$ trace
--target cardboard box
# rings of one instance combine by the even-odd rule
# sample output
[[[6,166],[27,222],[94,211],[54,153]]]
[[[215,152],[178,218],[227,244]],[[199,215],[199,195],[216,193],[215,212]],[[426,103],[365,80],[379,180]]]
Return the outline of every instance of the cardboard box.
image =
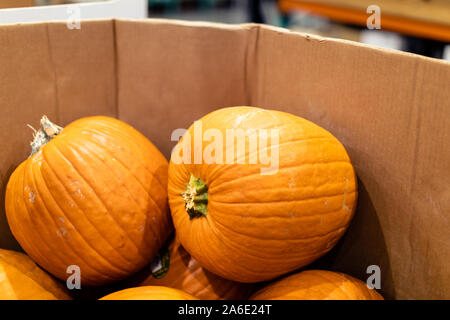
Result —
[[[29,154],[32,133],[25,124],[37,126],[41,115],[46,114],[58,124],[65,125],[80,117],[100,114],[118,117],[132,125],[153,141],[167,157],[175,143],[169,137],[175,128],[186,128],[196,119],[217,108],[241,105],[250,105],[286,111],[309,119],[326,128],[341,140],[349,152],[359,178],[359,202],[356,215],[347,233],[337,246],[314,266],[346,272],[361,279],[368,279],[367,266],[378,265],[381,270],[381,292],[386,298],[409,299],[435,299],[450,298],[450,147],[450,63],[405,53],[379,49],[351,42],[295,33],[282,29],[251,24],[229,25],[161,20],[106,20],[83,22],[80,29],[69,30],[64,23],[44,23],[0,26],[0,103],[2,115],[0,119],[0,202],[4,203],[4,191],[10,174]],[[7,229],[3,207],[0,216],[0,248],[19,248]]]

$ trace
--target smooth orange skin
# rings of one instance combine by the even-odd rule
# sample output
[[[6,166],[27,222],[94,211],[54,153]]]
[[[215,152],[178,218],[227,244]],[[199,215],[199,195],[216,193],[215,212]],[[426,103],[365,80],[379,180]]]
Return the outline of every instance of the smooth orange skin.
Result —
[[[0,249],[0,300],[67,300],[72,299],[63,285],[37,266],[28,256],[22,253],[8,250]]]
[[[131,288],[126,289],[116,292],[110,294],[100,299],[101,300],[198,300],[197,298],[187,293],[177,289],[159,286],[145,286],[141,287]]]
[[[246,164],[208,164],[204,162],[194,165],[194,126],[187,129],[191,136],[191,164],[173,162],[174,152],[169,165],[169,201],[172,217],[178,238],[185,249],[206,269],[226,279],[248,283],[270,280],[309,264],[330,250],[344,233],[354,213],[357,195],[356,176],[348,155],[341,143],[329,132],[309,121],[290,114],[251,107],[234,107],[214,111],[201,119],[203,132],[211,128],[218,130],[226,137],[226,130],[234,128],[251,129],[268,129],[275,128],[279,130],[279,171],[272,175],[260,175],[260,169],[269,167],[262,164],[249,164],[249,139],[246,139]],[[203,180],[208,187],[208,199],[207,216],[190,219],[186,211],[184,201],[180,194],[185,190],[191,174]],[[212,142],[203,142],[203,151]],[[184,143],[186,134],[178,143]],[[226,154],[224,141],[222,154]],[[272,146],[270,138],[267,145]],[[258,155],[263,153],[258,148]]]
[[[346,274],[328,271],[316,270],[308,270],[289,276],[270,284],[257,292],[250,298],[253,300],[383,300],[383,297],[375,290],[369,289],[365,283]]]
[[[81,270],[81,283],[85,285],[100,285],[126,278],[149,263],[166,240],[172,229],[167,201],[167,161],[150,141],[130,126],[114,118],[98,116],[80,119],[70,124],[57,136],[41,148],[38,152],[18,166],[11,176],[6,189],[6,211],[8,222],[14,236],[30,257],[50,273],[64,281],[70,275],[66,273],[68,265],[78,265]]]
[[[158,279],[154,277],[147,271],[148,276],[143,280],[139,282],[139,285],[146,286],[164,286],[178,289],[190,294],[202,300],[243,300],[248,299],[253,290],[253,286],[251,285],[234,282],[220,277],[212,273],[201,267],[195,259],[191,257],[187,251],[180,245],[179,241],[175,238],[170,244],[168,248],[170,255],[170,263],[169,270],[165,276]]]

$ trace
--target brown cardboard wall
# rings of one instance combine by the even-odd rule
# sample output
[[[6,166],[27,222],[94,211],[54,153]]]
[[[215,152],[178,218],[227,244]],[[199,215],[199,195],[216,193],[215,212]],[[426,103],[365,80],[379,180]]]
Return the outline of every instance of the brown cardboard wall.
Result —
[[[0,248],[19,248],[8,230],[4,211],[4,195],[7,182],[14,168],[29,155],[32,130],[25,125],[29,124],[38,129],[40,117],[44,114],[63,126],[80,117],[94,114],[116,115],[116,91],[114,34],[113,21],[98,21],[83,24],[80,30],[69,30],[64,23],[49,23],[0,26],[0,106],[2,114],[0,118],[0,131],[2,155],[0,159],[0,200],[1,204],[0,223]]]
[[[250,93],[245,86],[247,50],[253,39],[249,28],[243,28],[239,26],[227,26],[204,23],[195,24],[171,23],[166,20],[149,20],[139,23],[124,21],[117,21],[118,78],[119,79],[118,104],[120,118],[134,126],[150,138],[161,151],[168,157],[172,148],[176,143],[170,141],[171,132],[177,128],[188,128],[193,121],[200,118],[206,113],[225,106],[246,105],[250,103]]]
[[[4,202],[4,189],[10,173],[28,154],[31,131],[26,128],[27,123],[37,126],[41,114],[46,114],[63,125],[79,117],[95,114],[115,115],[134,126],[146,135],[168,156],[175,143],[170,141],[170,135],[175,128],[186,128],[196,119],[217,108],[239,105],[251,105],[288,111],[316,122],[329,130],[343,142],[349,152],[359,177],[359,203],[355,218],[346,236],[332,252],[316,264],[366,279],[366,267],[373,264],[381,266],[382,292],[387,298],[450,298],[450,268],[446,265],[450,259],[450,189],[449,185],[450,153],[447,142],[450,137],[450,64],[397,52],[375,49],[351,43],[291,33],[279,29],[252,25],[230,26],[205,23],[170,22],[165,20],[133,21],[83,21],[80,30],[70,30],[62,23],[8,26],[0,26],[0,104],[3,114],[0,120],[0,146],[4,155],[0,160],[0,201]],[[0,247],[11,248],[15,246],[5,225],[4,208],[0,214]]]
[[[362,279],[367,278],[366,267],[373,264],[381,266],[383,294],[388,297],[421,299],[450,297],[450,269],[445,265],[450,259],[450,186],[446,177],[450,172],[450,150],[447,145],[450,133],[450,67],[447,63],[392,51],[376,50],[344,42],[304,36],[262,28],[256,56],[257,89],[252,100],[254,104],[266,108],[281,109],[312,120],[335,134],[347,148],[359,178],[360,201],[356,217],[347,236],[327,261],[333,269],[348,272]]]

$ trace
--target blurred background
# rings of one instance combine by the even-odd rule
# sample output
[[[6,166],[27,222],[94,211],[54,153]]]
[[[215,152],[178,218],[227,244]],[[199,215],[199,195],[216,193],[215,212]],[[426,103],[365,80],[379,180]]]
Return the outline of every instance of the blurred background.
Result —
[[[207,21],[229,23],[243,23],[248,22],[263,23],[287,28],[297,31],[361,42],[382,47],[396,49],[450,61],[450,0],[312,0],[308,1],[292,0],[93,0],[0,0],[0,9],[10,8],[45,7],[55,5],[82,4],[82,18],[124,17],[137,18],[147,17]],[[22,22],[34,19],[36,15],[22,11],[0,10],[0,23]],[[40,11],[37,16],[41,20],[62,20],[67,11],[56,10]]]

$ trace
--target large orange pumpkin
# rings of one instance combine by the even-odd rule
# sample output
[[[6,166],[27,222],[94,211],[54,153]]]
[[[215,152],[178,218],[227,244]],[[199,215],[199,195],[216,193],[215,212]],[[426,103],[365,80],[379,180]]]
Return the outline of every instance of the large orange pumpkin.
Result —
[[[239,283],[224,279],[216,275],[201,267],[195,259],[191,257],[187,251],[181,245],[175,237],[170,243],[168,247],[161,250],[157,258],[147,270],[143,270],[139,276],[139,285],[146,286],[164,286],[179,289],[196,297],[203,300],[219,300],[223,299],[230,300],[243,300],[248,298],[253,290],[253,285]]]
[[[251,299],[256,300],[383,300],[383,298],[376,290],[368,288],[367,284],[346,274],[328,271],[316,270],[308,270],[284,278],[266,286],[253,295]]]
[[[129,276],[149,263],[155,256],[171,232],[171,224],[167,201],[167,161],[151,142],[130,126],[116,119],[101,116],[79,119],[63,129],[53,124],[44,117],[41,121],[42,129],[36,133],[32,146],[33,154],[14,171],[8,183],[6,193],[6,211],[9,224],[13,234],[26,252],[41,266],[60,279],[68,279],[67,268],[73,264],[81,269],[81,284],[96,285],[112,282]]]
[[[141,287],[131,288],[126,289],[116,292],[110,294],[100,299],[101,300],[198,300],[198,299],[180,290],[172,288],[157,286],[145,286]]]
[[[344,147],[334,136],[314,123],[290,114],[251,107],[235,107],[217,110],[207,115],[190,127],[173,150],[169,168],[169,202],[177,236],[185,249],[206,269],[225,278],[240,282],[255,282],[273,279],[310,263],[330,250],[344,233],[353,215],[357,196],[356,179],[353,167]],[[240,129],[249,135],[236,139],[232,134],[239,134]],[[230,139],[226,141],[227,133]]]
[[[18,252],[0,249],[0,300],[62,300],[71,299],[63,285],[61,284],[40,268],[25,254]]]

